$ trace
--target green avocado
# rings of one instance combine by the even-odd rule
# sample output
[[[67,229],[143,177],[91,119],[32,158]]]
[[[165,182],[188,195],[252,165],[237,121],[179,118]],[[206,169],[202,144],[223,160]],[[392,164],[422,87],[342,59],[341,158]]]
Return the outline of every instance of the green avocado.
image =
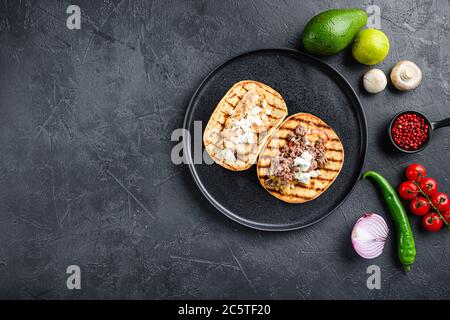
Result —
[[[361,28],[367,23],[368,17],[366,11],[359,9],[332,9],[318,14],[309,21],[305,27],[302,37],[303,46],[306,51],[313,54],[322,55],[332,55],[342,50],[348,46]]]

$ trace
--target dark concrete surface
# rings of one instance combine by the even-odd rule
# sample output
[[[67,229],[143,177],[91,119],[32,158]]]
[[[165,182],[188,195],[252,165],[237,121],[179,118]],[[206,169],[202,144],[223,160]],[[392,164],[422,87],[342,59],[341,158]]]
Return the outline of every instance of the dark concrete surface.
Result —
[[[449,192],[449,129],[438,130],[429,148],[418,155],[404,156],[392,151],[383,133],[391,115],[406,109],[420,110],[434,119],[450,117],[450,5],[448,1],[266,1],[161,1],[12,1],[0,1],[0,298],[54,299],[120,298],[133,299],[210,298],[329,299],[353,299],[450,298],[450,240],[447,230],[434,235],[423,232],[419,219],[411,219],[417,245],[417,260],[411,273],[405,275],[397,259],[395,233],[383,203],[370,182],[361,181],[345,204],[327,219],[308,229],[285,233],[258,232],[233,223],[213,209],[195,187],[186,167],[173,165],[170,160],[172,130],[181,127],[188,100],[203,77],[213,68],[225,60],[246,50],[270,47],[298,48],[301,32],[308,19],[320,11],[333,7],[366,7],[370,4],[379,4],[382,14],[382,28],[391,40],[391,53],[379,67],[387,72],[399,59],[412,59],[423,69],[423,85],[413,92],[399,94],[390,88],[375,96],[367,95],[360,90],[360,78],[367,67],[356,63],[347,51],[326,60],[344,74],[360,95],[367,117],[369,129],[369,149],[366,167],[380,171],[397,184],[406,165],[414,161],[424,164],[443,190]],[[355,221],[367,210],[387,216],[391,231],[384,254],[371,262],[360,258],[351,249],[350,232]],[[65,10],[69,4],[78,4],[82,10],[82,30],[67,30]],[[79,265],[82,273],[82,290],[66,289],[66,267],[73,264]],[[381,267],[382,290],[368,290],[366,268],[373,263]]]

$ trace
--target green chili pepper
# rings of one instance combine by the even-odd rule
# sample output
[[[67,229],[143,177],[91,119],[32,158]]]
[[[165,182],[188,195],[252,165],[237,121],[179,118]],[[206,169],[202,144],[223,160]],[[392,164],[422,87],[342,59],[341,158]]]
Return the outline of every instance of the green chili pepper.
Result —
[[[368,171],[362,176],[365,178],[371,178],[377,185],[381,191],[388,207],[396,228],[398,243],[398,255],[407,272],[411,270],[411,266],[415,260],[416,252],[414,239],[406,213],[401,201],[396,192],[387,180],[383,176],[376,172],[372,171]]]

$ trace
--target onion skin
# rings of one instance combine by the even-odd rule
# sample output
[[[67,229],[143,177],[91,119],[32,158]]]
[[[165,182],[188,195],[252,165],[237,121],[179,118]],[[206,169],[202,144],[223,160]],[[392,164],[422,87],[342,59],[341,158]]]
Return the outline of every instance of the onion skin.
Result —
[[[372,213],[366,213],[357,221],[352,231],[351,237],[352,239],[352,244],[356,252],[362,257],[366,259],[373,259],[382,254],[389,231],[388,227],[384,219],[379,215]]]

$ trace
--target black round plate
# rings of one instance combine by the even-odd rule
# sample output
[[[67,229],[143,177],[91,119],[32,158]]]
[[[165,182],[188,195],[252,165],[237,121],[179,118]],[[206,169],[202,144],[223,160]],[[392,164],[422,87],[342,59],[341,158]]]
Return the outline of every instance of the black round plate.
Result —
[[[281,231],[303,228],[318,222],[327,216],[342,203],[353,189],[360,175],[364,162],[367,144],[367,130],[365,117],[360,101],[351,86],[337,70],[320,60],[302,52],[290,49],[263,49],[242,54],[229,60],[211,72],[203,81],[194,94],[188,106],[183,127],[190,132],[191,139],[185,139],[185,155],[194,180],[206,198],[221,212],[230,218],[244,225],[260,230]],[[269,194],[258,182],[255,165],[246,171],[234,172],[227,170],[216,164],[193,164],[194,143],[203,150],[202,137],[194,136],[194,121],[202,121],[201,135],[217,104],[230,87],[240,80],[256,80],[271,86],[283,96],[288,106],[289,115],[300,112],[306,112],[320,117],[334,129],[342,141],[345,149],[345,160],[341,173],[328,190],[315,200],[302,204],[290,204],[282,202]]]

